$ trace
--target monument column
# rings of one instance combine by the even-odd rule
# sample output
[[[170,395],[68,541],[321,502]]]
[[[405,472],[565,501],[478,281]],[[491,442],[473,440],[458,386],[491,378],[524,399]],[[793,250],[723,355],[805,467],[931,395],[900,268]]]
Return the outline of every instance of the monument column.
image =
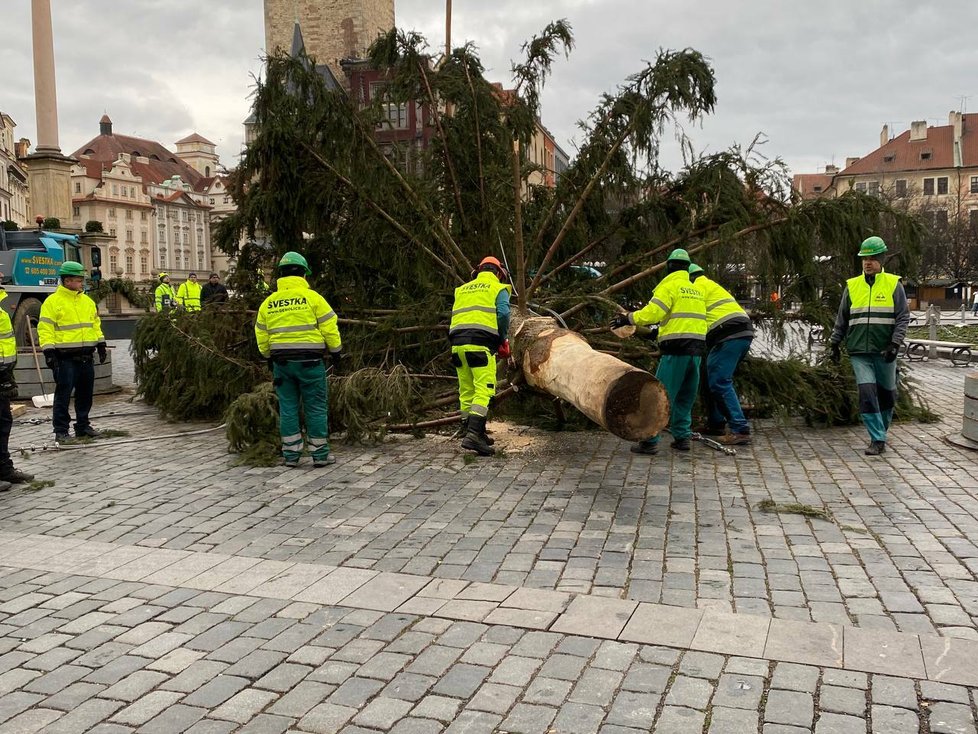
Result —
[[[32,30],[37,142],[35,152],[21,160],[28,170],[31,207],[30,217],[57,217],[64,227],[70,226],[72,215],[70,170],[75,160],[61,153],[59,141],[53,33],[50,0],[32,0]]]

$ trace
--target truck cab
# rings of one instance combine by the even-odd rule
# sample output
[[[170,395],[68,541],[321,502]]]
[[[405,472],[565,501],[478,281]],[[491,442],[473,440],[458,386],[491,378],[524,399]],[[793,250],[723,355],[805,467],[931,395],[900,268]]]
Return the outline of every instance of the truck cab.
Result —
[[[79,238],[75,235],[38,230],[6,231],[0,229],[0,270],[3,274],[2,285],[8,296],[0,301],[0,305],[11,317],[18,346],[29,348],[36,332],[28,333],[28,329],[36,327],[40,312],[41,304],[46,297],[55,291],[58,285],[58,271],[62,263],[67,260],[83,262]]]

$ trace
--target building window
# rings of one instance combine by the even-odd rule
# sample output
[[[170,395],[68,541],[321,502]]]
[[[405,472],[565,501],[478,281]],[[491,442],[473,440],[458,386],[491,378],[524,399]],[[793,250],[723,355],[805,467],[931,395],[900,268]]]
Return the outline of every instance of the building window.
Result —
[[[126,233],[126,242],[132,243],[133,241],[133,230],[127,228]]]
[[[946,230],[948,225],[948,214],[947,210],[936,210],[933,214],[933,223],[934,229],[941,231]]]
[[[140,240],[141,244],[148,244],[148,234],[146,230],[141,230],[141,238]]]
[[[209,204],[212,206],[213,206],[217,203],[216,202],[215,198],[210,198],[209,200]]]
[[[205,264],[205,255],[203,247],[198,247],[197,252],[197,259],[198,267],[203,268]]]
[[[370,84],[370,94],[371,100],[379,100],[381,113],[383,117],[382,121],[376,126],[378,130],[394,129],[401,130],[408,128],[408,108],[407,103],[386,102],[385,84],[381,83]]]
[[[226,196],[224,197],[223,198],[223,203],[225,204],[229,204],[230,202],[230,197]]]
[[[145,211],[141,211],[141,221],[145,222],[146,220],[147,222],[147,212]]]
[[[117,263],[118,259],[116,254],[110,254],[109,259],[109,268],[110,274],[114,275],[117,269]]]
[[[113,183],[112,188],[112,192],[114,196],[117,196],[119,192],[118,191],[118,185]]]
[[[134,264],[134,255],[127,253],[125,258],[126,262],[126,274],[133,274],[134,272],[133,268]]]
[[[116,218],[116,210],[113,206],[108,209],[108,217],[111,218]]]
[[[814,194],[815,193],[821,193],[823,189],[822,186],[817,185],[813,187]]]
[[[978,176],[972,176],[970,180],[970,193],[978,193]]]
[[[946,195],[948,192],[948,177],[938,177],[937,180],[937,191],[938,195]]]
[[[161,268],[167,268],[167,253],[165,247],[160,247],[158,255],[159,257],[158,261]]]
[[[74,187],[74,191],[77,195],[77,193],[81,193],[81,183],[79,182],[75,182]]]
[[[166,229],[164,224],[160,224],[158,228],[158,242],[161,244],[165,244],[167,240],[166,233]]]
[[[866,193],[867,189],[867,185],[866,182],[857,182],[855,185],[855,190],[862,193]]]
[[[127,198],[127,188],[124,186],[122,186],[121,191],[121,197],[126,198]]]
[[[111,237],[115,237],[116,235],[116,228],[110,228],[109,231],[109,233]]]
[[[74,206],[73,209],[73,216],[76,217],[80,217],[81,215],[80,207],[78,206]]]
[[[925,196],[930,196],[934,195],[935,189],[934,178],[925,178],[923,181],[923,192]]]
[[[131,209],[126,209],[125,212],[125,219],[130,220],[134,219],[133,218]]]
[[[135,189],[134,187],[130,187],[130,198],[136,198]]]
[[[880,186],[878,181],[871,181],[868,185],[868,193],[872,196],[878,197],[880,192]]]
[[[140,254],[140,271],[143,273],[147,273],[149,268],[148,267],[148,254]]]
[[[969,223],[970,229],[973,234],[978,234],[978,209],[973,209],[969,211]]]
[[[895,190],[897,198],[906,198],[907,194],[907,180],[901,179],[896,181]]]
[[[922,152],[920,155],[920,159],[923,160],[930,160],[931,158],[931,152],[927,151],[928,152]]]

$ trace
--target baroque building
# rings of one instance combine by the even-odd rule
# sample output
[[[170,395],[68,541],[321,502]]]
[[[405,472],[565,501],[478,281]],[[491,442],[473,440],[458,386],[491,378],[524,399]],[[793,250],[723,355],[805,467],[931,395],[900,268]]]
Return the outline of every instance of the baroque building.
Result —
[[[29,202],[28,173],[22,164],[18,162],[18,147],[23,148],[27,141],[15,142],[15,121],[8,115],[0,111],[0,223],[9,220],[14,222],[21,228],[27,228],[34,225],[29,218]]]

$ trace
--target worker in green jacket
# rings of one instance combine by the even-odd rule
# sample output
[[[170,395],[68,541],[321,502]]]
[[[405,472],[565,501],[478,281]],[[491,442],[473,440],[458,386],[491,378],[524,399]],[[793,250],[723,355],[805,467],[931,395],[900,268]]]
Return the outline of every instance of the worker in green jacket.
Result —
[[[879,455],[885,452],[887,432],[890,425],[897,396],[897,369],[896,360],[906,335],[910,320],[908,301],[899,275],[884,272],[883,264],[887,246],[881,237],[871,236],[862,242],[858,255],[862,259],[863,273],[847,281],[830,341],[832,361],[838,363],[841,358],[841,348],[843,341],[849,354],[858,387],[860,414],[869,434],[870,442],[864,453],[868,455]]]
[[[674,249],[668,257],[666,264],[667,275],[656,287],[648,304],[642,310],[618,315],[611,322],[611,328],[620,328],[627,325],[648,326],[662,325],[653,330],[653,336],[657,332],[661,355],[655,377],[664,385],[669,398],[670,408],[669,430],[673,437],[671,448],[680,451],[690,451],[691,413],[697,395],[701,361],[705,351],[707,328],[704,295],[690,280],[688,269],[692,263],[685,249]],[[640,454],[658,454],[659,435],[656,435],[633,445],[630,451]]]

